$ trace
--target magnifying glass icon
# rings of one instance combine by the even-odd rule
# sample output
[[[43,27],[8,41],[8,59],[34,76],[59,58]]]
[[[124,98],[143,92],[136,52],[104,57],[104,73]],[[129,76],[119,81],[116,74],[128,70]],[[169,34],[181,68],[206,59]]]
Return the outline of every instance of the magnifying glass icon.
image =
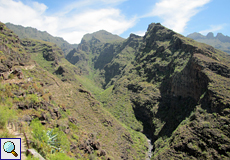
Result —
[[[12,153],[16,158],[18,155],[15,151],[15,146],[13,142],[9,141],[8,141],[4,143],[3,147],[4,151],[8,153]]]

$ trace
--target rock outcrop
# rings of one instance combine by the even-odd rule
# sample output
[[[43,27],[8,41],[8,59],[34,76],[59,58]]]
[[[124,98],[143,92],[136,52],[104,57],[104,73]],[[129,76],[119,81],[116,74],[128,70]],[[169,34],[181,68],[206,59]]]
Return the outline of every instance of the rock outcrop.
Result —
[[[229,98],[230,80],[230,60],[227,54],[212,47],[184,37],[163,26],[159,23],[150,25],[144,37],[137,37],[138,41],[132,39],[133,35],[123,44],[126,49],[129,45],[134,51],[135,58],[131,59],[131,64],[118,67],[121,63],[118,58],[122,55],[122,51],[117,53],[110,63],[105,65],[105,74],[114,73],[109,77],[119,76],[115,79],[108,79],[106,83],[114,85],[111,91],[113,98],[107,100],[105,107],[115,114],[119,113],[118,118],[127,125],[131,125],[134,130],[141,131],[150,136],[153,142],[153,159],[170,159],[185,158],[192,159],[200,157],[207,159],[219,159],[229,157],[229,149],[230,138],[227,132],[227,128],[222,128],[220,124],[226,124],[226,127],[230,123],[229,114],[230,96]],[[137,125],[130,112],[131,106],[137,120],[141,121],[143,125],[143,130]],[[107,68],[118,63],[117,67]],[[123,119],[121,115],[128,112]],[[129,119],[134,122],[128,122]]]

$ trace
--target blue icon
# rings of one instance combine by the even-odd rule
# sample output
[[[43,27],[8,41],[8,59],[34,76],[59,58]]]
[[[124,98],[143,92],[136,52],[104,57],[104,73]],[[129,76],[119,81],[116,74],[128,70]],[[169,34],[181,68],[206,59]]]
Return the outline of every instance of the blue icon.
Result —
[[[15,146],[13,142],[9,141],[8,141],[4,143],[3,147],[4,151],[8,153],[12,153],[16,158],[18,155],[15,151]]]

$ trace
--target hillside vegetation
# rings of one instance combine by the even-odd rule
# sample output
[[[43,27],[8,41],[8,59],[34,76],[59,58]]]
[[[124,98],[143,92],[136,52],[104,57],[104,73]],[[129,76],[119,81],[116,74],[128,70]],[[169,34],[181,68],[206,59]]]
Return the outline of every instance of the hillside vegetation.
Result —
[[[66,57],[71,63],[81,68],[81,73],[106,90],[95,96],[102,102],[104,107],[108,110],[119,120],[134,130],[142,132],[151,138],[154,146],[152,159],[220,159],[230,157],[229,120],[229,103],[230,99],[229,95],[230,85],[229,81],[230,75],[230,60],[229,55],[208,45],[200,43],[176,33],[159,24],[154,23],[149,25],[148,29],[144,37],[141,37],[131,34],[129,38],[121,42],[116,42],[106,43],[92,36],[91,40],[84,41],[83,39],[77,50],[69,53]]]
[[[70,44],[62,38],[58,37],[54,37],[45,31],[43,31],[43,32],[31,27],[24,27],[20,25],[15,25],[10,23],[6,23],[6,26],[10,29],[16,34],[18,35],[20,39],[24,39],[27,38],[40,40],[54,43],[63,50],[64,54],[67,55],[71,49],[78,47],[77,46],[77,44]]]
[[[147,147],[146,137],[142,134],[131,129],[118,121],[112,114],[105,110],[89,91],[79,81],[86,79],[80,75],[79,69],[75,66],[69,63],[64,57],[62,50],[52,43],[39,40],[27,39],[20,40],[11,30],[7,29],[5,25],[0,23],[0,45],[2,57],[1,60],[1,74],[0,93],[1,97],[0,106],[0,121],[1,128],[0,137],[13,137],[8,132],[6,128],[6,123],[10,120],[21,124],[31,140],[31,146],[37,150],[45,159],[143,159],[146,157]]]
[[[0,72],[2,77],[0,93],[4,99],[1,103],[1,112],[6,114],[1,119],[2,130],[5,130],[5,124],[11,115],[15,115],[14,120],[23,122],[25,128],[30,134],[32,140],[31,144],[47,159],[54,159],[58,157],[80,159],[147,159],[147,155],[153,159],[229,159],[230,155],[230,95],[230,56],[226,53],[210,46],[185,37],[157,23],[151,23],[144,37],[131,34],[126,40],[103,30],[94,33],[85,35],[77,48],[71,50],[65,57],[63,52],[56,44],[33,39],[20,39],[2,23],[1,26],[1,46],[2,58]],[[153,145],[152,156],[147,153],[150,146],[147,142],[146,136],[150,139]],[[54,144],[47,140],[54,135],[58,136]],[[10,135],[2,131],[2,136],[9,137]]]

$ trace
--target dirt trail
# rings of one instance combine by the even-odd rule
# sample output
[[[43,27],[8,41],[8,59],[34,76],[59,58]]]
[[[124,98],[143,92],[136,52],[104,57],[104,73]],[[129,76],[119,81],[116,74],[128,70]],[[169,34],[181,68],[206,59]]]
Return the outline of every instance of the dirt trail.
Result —
[[[28,81],[28,78],[18,79],[17,77],[13,79],[9,79],[2,81],[2,84],[10,83],[19,84],[19,83]],[[27,66],[18,66],[13,69],[18,68],[19,68],[27,70],[30,70],[34,68],[36,66],[34,65],[31,65]],[[13,73],[11,72],[13,71],[9,72],[7,73]]]
[[[12,126],[13,125],[8,125],[7,128],[10,134],[15,135],[15,138],[21,138],[21,160],[26,160],[26,149],[27,151],[26,141],[24,136],[23,133],[18,133],[20,132],[16,131],[16,127],[14,125]]]

